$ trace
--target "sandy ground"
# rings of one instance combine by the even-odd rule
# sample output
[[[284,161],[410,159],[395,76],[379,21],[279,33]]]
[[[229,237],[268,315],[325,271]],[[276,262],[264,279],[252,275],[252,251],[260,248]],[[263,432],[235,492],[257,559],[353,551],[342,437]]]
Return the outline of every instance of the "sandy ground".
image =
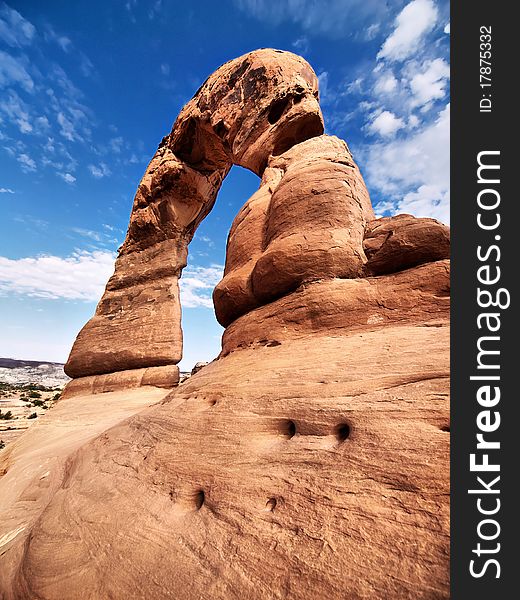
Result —
[[[12,419],[0,419],[0,439],[6,447],[15,440],[32,425],[36,423],[55,403],[54,397],[60,393],[60,389],[55,389],[47,391],[36,391],[42,396],[39,398],[32,398],[28,397],[30,390],[25,389],[21,386],[11,386],[4,384],[3,389],[0,390],[0,410],[2,415],[5,415],[9,410],[12,414]],[[39,406],[34,404],[35,400],[38,405],[39,401],[43,401],[45,406]],[[36,412],[36,418],[27,418]]]

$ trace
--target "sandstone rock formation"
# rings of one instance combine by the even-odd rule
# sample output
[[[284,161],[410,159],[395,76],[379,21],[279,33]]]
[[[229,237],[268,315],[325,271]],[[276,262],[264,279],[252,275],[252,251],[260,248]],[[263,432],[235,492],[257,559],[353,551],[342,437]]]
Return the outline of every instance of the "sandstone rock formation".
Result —
[[[323,134],[316,75],[304,60],[287,52],[259,50],[221,66],[184,108],[147,169],[136,194],[127,237],[97,313],[78,336],[66,368],[73,378],[57,408],[43,418],[33,446],[23,435],[2,457],[0,491],[11,486],[0,502],[0,588],[4,598],[122,598],[251,599],[269,598],[428,599],[449,597],[449,406],[449,229],[434,220],[403,216],[375,219],[363,179],[344,141]],[[178,283],[194,231],[212,207],[222,181],[232,164],[243,165],[261,176],[260,187],[239,212],[229,234],[224,277],[214,290],[215,313],[225,328],[221,356],[176,388],[182,345]],[[77,420],[58,433],[63,418],[81,407]]]
[[[183,355],[178,280],[187,258],[187,247],[198,225],[212,208],[222,181],[234,163],[262,175],[271,156],[279,156],[294,145],[323,132],[323,122],[318,102],[318,80],[308,63],[296,55],[268,49],[254,52],[225,64],[206,80],[194,97],[181,111],[169,135],[164,138],[141,180],[135,198],[127,236],[119,255],[114,272],[94,316],[78,335],[65,369],[67,374],[74,378],[126,370],[177,364]]]

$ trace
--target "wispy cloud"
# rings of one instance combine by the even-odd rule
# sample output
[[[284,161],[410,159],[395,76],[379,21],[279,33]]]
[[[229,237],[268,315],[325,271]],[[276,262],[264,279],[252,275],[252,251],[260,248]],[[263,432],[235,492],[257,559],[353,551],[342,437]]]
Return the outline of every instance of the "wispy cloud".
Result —
[[[124,141],[122,136],[118,136],[111,139],[110,138],[109,144],[110,148],[113,153],[117,154],[121,153],[123,147]]]
[[[18,12],[2,2],[0,6],[0,38],[8,45],[12,47],[21,47],[29,45],[32,41],[36,31],[35,27],[29,22],[21,16]]]
[[[25,214],[18,214],[13,217],[13,221],[24,225],[27,231],[32,232],[36,230],[43,232],[48,231],[50,224],[48,221],[34,217],[33,215]]]
[[[209,236],[196,233],[195,236],[195,240],[201,241],[202,242],[206,244],[210,247],[214,247],[214,245],[215,245],[213,241]]]
[[[67,53],[71,50],[73,45],[71,40],[67,36],[58,34],[51,25],[46,25],[44,32],[44,37],[46,41],[50,41],[56,43],[63,51]]]
[[[296,52],[303,54],[307,54],[309,50],[310,47],[309,40],[306,36],[302,36],[297,39],[292,43],[292,47],[294,48]]]
[[[27,92],[31,93],[34,89],[34,82],[27,70],[27,60],[23,57],[15,57],[5,52],[0,50],[0,89],[12,85],[19,85]]]
[[[107,281],[113,272],[115,257],[114,253],[106,251],[77,251],[67,257],[62,257],[47,255],[17,259],[15,260],[0,256],[0,294],[5,295],[13,294],[54,300],[59,299],[76,300],[96,302],[100,299]]]
[[[80,50],[78,54],[80,63],[80,71],[84,77],[92,77],[96,75],[96,71],[93,62],[82,52]]]
[[[0,187],[0,193],[16,194],[15,193],[15,191],[9,188]]]
[[[67,173],[57,172],[57,175],[63,179],[66,183],[71,184],[75,183],[76,179],[76,177],[69,173]]]
[[[99,179],[110,175],[111,173],[110,169],[106,164],[102,162],[98,166],[94,165],[88,165],[88,169],[92,175],[94,177]]]
[[[279,25],[284,22],[292,22],[301,26],[303,30],[316,34],[320,33],[338,37],[348,35],[354,36],[358,34],[359,24],[365,22],[369,17],[371,21],[382,21],[388,13],[387,3],[376,0],[325,0],[318,2],[314,0],[278,0],[274,2],[270,0],[235,0],[235,5],[244,12],[258,19],[274,25]]]
[[[446,94],[446,88],[450,74],[449,66],[446,61],[440,58],[432,60],[428,60],[423,63],[419,72],[417,72],[410,78],[410,87],[414,97],[411,102],[412,106],[423,106],[427,105],[433,101],[444,98]]]
[[[123,231],[115,227],[103,223],[100,230],[89,229],[80,227],[73,227],[69,230],[74,234],[73,236],[67,235],[69,237],[82,236],[80,237],[85,239],[76,243],[91,250],[112,250],[121,244],[121,237],[124,233]]]
[[[399,14],[396,19],[393,32],[387,37],[378,54],[378,59],[398,60],[402,60],[408,57],[414,53],[425,35],[432,30],[436,22],[438,14],[437,8],[433,0],[412,0]]]
[[[31,123],[32,119],[27,105],[14,90],[9,90],[2,100],[0,100],[0,113],[2,113],[18,128],[21,133],[26,134],[32,132],[33,128]]]
[[[222,279],[224,267],[220,265],[212,265],[209,267],[189,266],[184,269],[180,282],[181,302],[183,307],[192,308],[202,307],[207,308],[213,308],[213,303],[211,295],[216,284]]]
[[[62,111],[57,114],[57,121],[60,126],[60,132],[63,137],[70,141],[81,141],[83,138],[77,133],[75,125],[71,119],[66,116]]]
[[[102,241],[102,234],[99,232],[82,228],[77,227],[73,227],[72,230],[75,233],[82,236],[87,237],[93,240],[98,242]]]
[[[27,153],[23,153],[18,155],[17,159],[20,164],[23,171],[27,173],[27,172],[31,172],[36,171],[37,167],[36,168],[36,163]]]

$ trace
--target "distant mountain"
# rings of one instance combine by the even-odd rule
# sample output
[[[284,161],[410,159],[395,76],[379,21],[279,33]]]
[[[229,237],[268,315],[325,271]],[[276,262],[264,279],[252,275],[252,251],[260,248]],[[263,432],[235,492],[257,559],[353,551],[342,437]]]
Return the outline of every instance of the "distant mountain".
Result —
[[[23,360],[8,358],[0,358],[0,367],[6,368],[10,368],[31,367],[36,368],[42,365],[49,365],[59,367],[63,367],[65,363],[61,363],[49,361],[35,361]]]
[[[4,383],[12,385],[38,384],[48,387],[62,387],[71,379],[63,372],[64,363],[22,360],[7,358],[0,358],[0,383]]]

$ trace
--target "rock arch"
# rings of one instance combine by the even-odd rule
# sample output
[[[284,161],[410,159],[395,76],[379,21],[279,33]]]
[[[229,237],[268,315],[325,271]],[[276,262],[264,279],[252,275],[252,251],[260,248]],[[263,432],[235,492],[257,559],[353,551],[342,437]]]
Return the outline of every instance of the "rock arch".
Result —
[[[171,385],[179,375],[176,366],[182,356],[181,312],[178,281],[187,259],[187,247],[197,227],[212,208],[222,182],[233,164],[247,168],[262,177],[259,190],[249,199],[235,219],[228,241],[225,276],[213,293],[217,318],[224,327],[249,311],[293,290],[305,281],[327,277],[355,277],[361,273],[366,259],[362,246],[365,224],[374,217],[365,185],[344,141],[323,134],[323,120],[318,101],[318,79],[309,64],[298,55],[264,48],[228,62],[211,75],[177,117],[170,134],[164,138],[137,188],[126,238],[120,250],[115,269],[94,316],[77,336],[65,369],[71,377],[78,378],[132,370],[124,377]]]

